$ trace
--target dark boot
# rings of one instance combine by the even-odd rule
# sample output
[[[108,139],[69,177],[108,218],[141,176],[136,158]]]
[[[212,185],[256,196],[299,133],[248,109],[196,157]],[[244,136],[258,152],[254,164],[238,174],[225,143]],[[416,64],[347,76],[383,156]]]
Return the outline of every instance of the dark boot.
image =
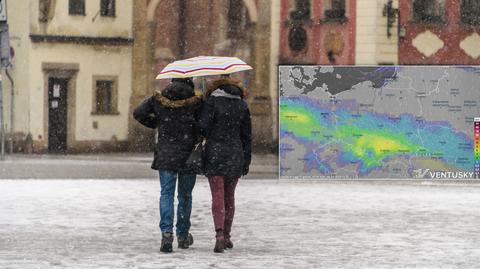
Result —
[[[172,243],[173,245],[173,234],[171,233],[162,233],[162,238],[160,251],[166,253],[171,253],[173,250]]]
[[[217,253],[223,253],[225,248],[225,240],[222,235],[222,237],[216,237],[216,243],[214,248],[214,252]]]
[[[216,243],[214,248],[214,252],[217,253],[223,253],[225,248],[225,241],[224,234],[223,230],[217,230],[216,233]]]
[[[191,244],[192,246],[194,242],[193,237],[190,233],[186,236],[177,236],[178,246],[178,248],[184,249],[188,249]]]
[[[224,244],[225,249],[232,249],[233,247],[233,243],[230,239],[230,237],[225,237],[225,246]]]

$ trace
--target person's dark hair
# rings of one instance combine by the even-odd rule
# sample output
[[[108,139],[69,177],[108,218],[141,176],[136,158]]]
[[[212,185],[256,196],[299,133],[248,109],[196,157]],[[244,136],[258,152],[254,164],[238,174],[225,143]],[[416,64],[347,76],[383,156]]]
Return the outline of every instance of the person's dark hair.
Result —
[[[177,82],[184,83],[188,85],[194,89],[195,87],[194,83],[193,82],[192,78],[174,78],[170,81],[175,82]]]

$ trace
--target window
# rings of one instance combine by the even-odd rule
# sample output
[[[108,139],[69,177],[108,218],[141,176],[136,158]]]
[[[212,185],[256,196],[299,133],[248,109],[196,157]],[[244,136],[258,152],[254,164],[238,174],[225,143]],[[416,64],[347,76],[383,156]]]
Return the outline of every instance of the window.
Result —
[[[69,0],[69,14],[72,15],[85,15],[85,0]]]
[[[413,0],[413,21],[421,23],[440,23],[444,22],[445,6],[445,0]]]
[[[461,22],[465,24],[476,25],[480,25],[480,1],[476,0],[462,0],[461,5]]]
[[[244,37],[246,30],[248,22],[248,13],[246,8],[243,3],[243,0],[229,0],[229,7],[227,17],[228,15],[228,21],[227,38],[239,38]]]
[[[345,0],[325,0],[324,3],[325,10],[324,13],[324,20],[329,21],[344,21],[346,18],[345,13],[346,15],[346,7]]]
[[[299,25],[294,25],[289,31],[288,40],[288,44],[291,50],[295,52],[301,52],[306,50],[308,38],[306,30],[301,26]]]
[[[100,114],[109,114],[113,112],[113,100],[112,96],[113,86],[113,81],[105,81],[101,80],[96,82],[96,112]]]
[[[112,77],[94,77],[94,86],[93,105],[93,114],[103,115],[110,114],[118,114],[117,109],[117,82],[116,78]]]
[[[310,20],[311,16],[311,5],[310,0],[295,0],[294,4],[295,9],[294,10],[290,12],[290,18],[293,20]]]
[[[101,0],[101,16],[106,16],[115,17],[115,0]]]

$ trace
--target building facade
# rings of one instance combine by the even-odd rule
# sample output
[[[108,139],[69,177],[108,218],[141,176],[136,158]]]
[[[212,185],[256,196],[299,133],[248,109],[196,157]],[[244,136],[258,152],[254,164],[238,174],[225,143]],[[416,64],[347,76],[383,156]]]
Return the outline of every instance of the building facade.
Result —
[[[281,0],[280,29],[280,43],[279,64],[297,64],[358,65],[393,64],[398,63],[397,13],[388,14],[387,10],[395,10],[398,6],[398,0],[390,2],[390,9],[388,9],[389,0],[383,0]]]
[[[49,152],[85,152],[107,150],[123,150],[127,147],[129,110],[132,82],[132,46],[133,42],[132,23],[133,8],[132,1],[98,0],[68,0],[63,1],[47,0],[8,1],[8,10],[11,44],[15,52],[10,72],[14,82],[13,109],[6,109],[13,112],[13,131],[15,143],[15,150],[38,153]]]
[[[367,1],[357,1],[356,14],[356,24],[355,33],[356,37],[355,54],[355,64],[360,65],[389,65],[398,64],[398,0],[381,0]]]
[[[280,64],[353,64],[355,60],[355,48],[356,0],[281,0],[281,29]]]
[[[254,148],[260,151],[271,151],[276,150],[276,120],[275,116],[276,106],[276,85],[271,84],[270,76],[276,66],[271,65],[270,45],[271,9],[272,1],[246,0],[211,1],[207,0],[193,1],[182,0],[172,1],[147,0],[147,19],[148,31],[144,31],[145,39],[151,41],[153,45],[145,55],[150,55],[154,62],[147,63],[151,68],[152,74],[156,74],[169,63],[175,60],[202,55],[237,56],[253,66],[253,71],[237,73],[233,76],[242,82],[249,92],[248,102],[252,113]],[[150,85],[145,85],[144,90],[134,90],[132,104],[136,105],[144,98],[152,94],[155,89],[161,89],[167,84],[168,80],[155,81],[152,75]],[[142,144],[138,138],[153,136],[147,131],[142,130],[137,124],[132,122],[132,144]],[[197,80],[198,88],[201,84],[201,80]]]
[[[212,1],[208,0],[146,0],[126,1],[104,0],[9,0],[8,7],[11,42],[15,54],[9,74],[14,80],[13,95],[8,80],[4,79],[4,98],[7,133],[11,133],[16,151],[37,152],[78,152],[124,150],[149,150],[154,142],[154,132],[141,126],[130,116],[134,108],[157,89],[163,88],[169,81],[155,81],[155,75],[170,61],[201,55],[238,56],[254,67],[253,71],[239,73],[235,75],[249,90],[248,102],[252,112],[255,149],[262,152],[276,151],[278,136],[278,64],[364,65],[393,64],[480,64],[480,3],[475,0],[281,0],[277,1],[241,0]],[[13,110],[9,105],[13,97]]]
[[[431,64],[476,65],[480,64],[480,1],[474,0],[415,0],[405,1],[400,0],[400,21],[402,33],[399,44],[399,60],[400,64],[414,64],[418,65]]]

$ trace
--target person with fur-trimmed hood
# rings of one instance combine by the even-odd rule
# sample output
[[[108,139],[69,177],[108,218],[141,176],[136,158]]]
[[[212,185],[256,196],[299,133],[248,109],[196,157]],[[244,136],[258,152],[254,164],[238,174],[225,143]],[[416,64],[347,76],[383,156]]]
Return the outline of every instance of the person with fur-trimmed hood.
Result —
[[[191,225],[190,220],[192,205],[192,193],[196,180],[196,174],[185,167],[185,163],[195,145],[201,139],[197,122],[202,100],[201,96],[195,96],[193,80],[189,79],[172,79],[171,83],[161,92],[157,91],[153,96],[147,99],[135,109],[133,116],[140,123],[146,127],[158,130],[158,140],[154,150],[154,159],[151,168],[159,171],[161,189],[160,198],[160,228],[162,233],[161,252],[172,252],[173,236],[174,204],[174,198],[176,182],[178,177],[178,198],[176,232],[179,248],[186,249],[193,243],[193,238],[189,231]]]
[[[251,119],[248,105],[244,100],[246,92],[240,84],[234,81],[227,76],[222,76],[222,78],[213,82],[206,95],[199,121],[201,131],[206,140],[204,152],[205,166],[205,174],[208,178],[212,195],[212,210],[216,235],[216,243],[213,252],[222,252],[228,248],[233,248],[233,244],[230,238],[230,234],[234,216],[235,206],[235,189],[239,178],[248,173],[251,160]]]

